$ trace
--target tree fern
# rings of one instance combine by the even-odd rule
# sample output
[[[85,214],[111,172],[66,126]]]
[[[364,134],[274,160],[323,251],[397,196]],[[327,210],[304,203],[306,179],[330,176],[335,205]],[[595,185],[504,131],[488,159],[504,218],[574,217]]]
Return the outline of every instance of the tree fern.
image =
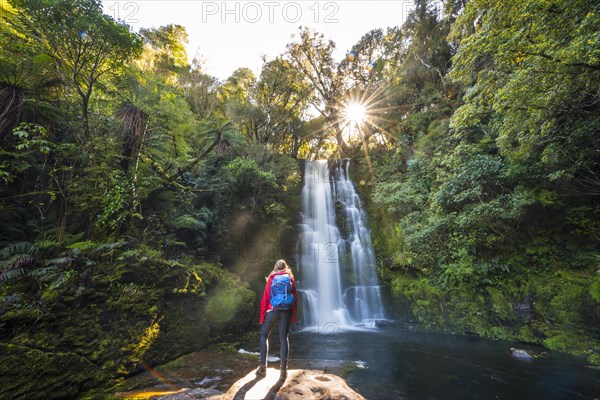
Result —
[[[6,138],[14,127],[22,120],[33,122],[42,122],[56,116],[60,112],[48,102],[55,96],[56,88],[62,86],[62,81],[51,74],[52,59],[44,54],[22,60],[15,64],[0,59],[0,137]]]
[[[143,139],[148,123],[148,115],[144,112],[140,106],[131,101],[127,101],[119,106],[116,112],[116,117],[121,123],[124,137],[123,146],[121,153],[122,157],[121,166],[124,172],[127,172],[131,161],[136,158],[143,143]]]

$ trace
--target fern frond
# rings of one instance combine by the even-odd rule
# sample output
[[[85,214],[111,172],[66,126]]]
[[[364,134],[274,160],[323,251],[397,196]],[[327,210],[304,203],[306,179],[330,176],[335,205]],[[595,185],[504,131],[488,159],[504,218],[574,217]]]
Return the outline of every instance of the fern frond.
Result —
[[[12,269],[4,271],[0,274],[0,282],[4,282],[13,280],[21,276],[26,275],[27,271],[24,269]]]
[[[34,259],[31,255],[27,254],[15,254],[7,260],[0,261],[0,270],[5,271],[15,269],[21,269],[34,263]]]
[[[92,256],[107,251],[109,252],[117,248],[129,245],[129,243],[127,242],[121,241],[123,242],[105,243],[104,243],[95,248],[95,249],[91,250],[89,254]]]
[[[72,257],[64,256],[65,257],[54,258],[56,259],[51,259],[46,261],[46,265],[51,266],[67,266],[76,260],[76,259]]]
[[[15,242],[17,243],[12,243],[6,246],[0,250],[0,259],[6,260],[14,255],[19,254],[25,254],[33,256],[37,254],[38,250],[37,246],[29,242]]]
[[[30,272],[30,275],[36,277],[41,278],[42,281],[45,280],[50,277],[51,274],[55,273],[57,269],[56,268],[55,266],[48,266],[50,267],[39,268],[34,270]]]
[[[53,290],[60,287],[65,283],[68,283],[76,274],[74,270],[70,270],[65,272],[60,273],[48,287],[48,290]]]
[[[76,242],[72,244],[67,246],[67,248],[78,251],[85,251],[93,249],[97,247],[98,243],[91,241],[83,241],[81,242]]]
[[[65,233],[62,240],[64,244],[68,247],[72,245],[76,245],[78,243],[95,243],[93,242],[88,241],[84,242],[81,242],[81,239],[83,239],[85,235],[85,232],[74,233],[70,233],[66,232]]]
[[[22,256],[21,254],[15,256],[11,266],[10,269],[19,269],[23,268],[27,266],[31,266],[34,262],[34,258],[32,256],[24,254]]]
[[[36,246],[40,249],[48,249],[53,247],[58,246],[58,244],[55,240],[47,239],[42,239],[44,240],[36,241]]]

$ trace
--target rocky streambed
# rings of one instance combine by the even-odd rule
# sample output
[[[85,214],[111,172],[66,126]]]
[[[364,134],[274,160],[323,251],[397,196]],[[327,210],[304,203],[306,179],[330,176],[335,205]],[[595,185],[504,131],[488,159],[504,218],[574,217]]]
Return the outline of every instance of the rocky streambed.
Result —
[[[288,378],[285,382],[278,382],[279,372],[278,368],[268,368],[267,376],[262,379],[255,379],[254,372],[259,360],[256,355],[240,352],[230,349],[209,349],[183,356],[169,363],[155,368],[145,367],[145,371],[123,382],[119,387],[119,392],[114,395],[118,399],[186,400],[195,399],[236,399],[253,398],[260,392],[260,398],[273,398],[276,393],[278,398],[298,398],[302,392],[302,398],[318,398],[327,393],[330,399],[364,399],[360,395],[353,391],[339,375],[344,375],[357,367],[341,362],[322,365],[317,361],[301,360],[290,360]]]

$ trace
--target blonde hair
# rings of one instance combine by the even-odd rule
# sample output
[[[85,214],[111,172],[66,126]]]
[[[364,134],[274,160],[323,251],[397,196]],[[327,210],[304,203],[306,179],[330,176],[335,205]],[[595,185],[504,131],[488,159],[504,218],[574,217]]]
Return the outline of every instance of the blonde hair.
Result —
[[[291,269],[283,258],[279,260],[277,260],[274,266],[274,268],[270,274],[270,276],[274,274],[279,272],[284,271],[288,274],[293,278],[293,275]]]

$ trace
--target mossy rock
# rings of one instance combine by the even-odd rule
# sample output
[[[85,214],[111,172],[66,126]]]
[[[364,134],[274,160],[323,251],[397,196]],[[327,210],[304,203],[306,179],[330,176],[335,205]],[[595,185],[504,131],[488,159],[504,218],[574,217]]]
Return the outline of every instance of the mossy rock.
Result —
[[[512,321],[517,319],[517,316],[512,306],[506,298],[502,292],[502,291],[494,287],[486,287],[485,289],[489,296],[489,307],[490,307],[494,317],[501,321]]]
[[[160,364],[187,353],[204,348],[208,343],[210,339],[210,328],[207,322],[204,312],[204,300],[197,298],[188,298],[192,296],[174,296],[167,300],[165,305],[162,310],[163,317],[158,324],[158,334],[153,342],[143,356],[145,362],[152,364]]]
[[[245,331],[251,323],[255,316],[255,310],[256,294],[249,288],[248,284],[241,281],[238,277],[231,274],[222,274],[217,285],[212,288],[209,292],[209,297],[205,309],[207,320],[211,327],[211,334],[221,334]]]
[[[0,398],[8,398],[17,400],[36,399],[58,399],[73,398],[80,393],[96,384],[99,376],[97,367],[85,358],[73,353],[53,353],[25,347],[13,345],[0,344],[0,354],[2,354],[2,363],[0,363]]]
[[[128,351],[133,354],[122,373],[135,369],[137,363],[141,362],[151,365],[167,362],[184,354],[199,350],[207,346],[209,341],[223,334],[245,331],[251,323],[254,316],[256,294],[236,276],[212,264],[206,263],[198,266],[168,265],[163,277],[152,286],[129,283],[122,288],[125,293],[140,289],[144,291],[144,296],[131,302],[129,296],[119,295],[120,301],[110,300],[112,319],[126,313],[130,318],[134,316],[143,317],[143,330],[135,335],[137,340],[127,345]]]
[[[2,316],[3,342],[0,352],[3,362],[0,368],[0,398],[22,399],[35,398],[74,398],[91,389],[104,390],[111,384],[111,379],[129,375],[139,371],[140,365],[156,365],[204,348],[223,334],[242,332],[248,328],[255,315],[256,294],[236,276],[212,264],[188,266],[176,263],[160,262],[156,264],[145,263],[146,274],[141,265],[115,266],[114,280],[111,286],[65,288],[61,296],[48,296],[51,300],[44,315],[36,308],[9,309]],[[164,273],[159,279],[156,272],[162,268]],[[27,333],[21,333],[24,325],[29,327]]]

